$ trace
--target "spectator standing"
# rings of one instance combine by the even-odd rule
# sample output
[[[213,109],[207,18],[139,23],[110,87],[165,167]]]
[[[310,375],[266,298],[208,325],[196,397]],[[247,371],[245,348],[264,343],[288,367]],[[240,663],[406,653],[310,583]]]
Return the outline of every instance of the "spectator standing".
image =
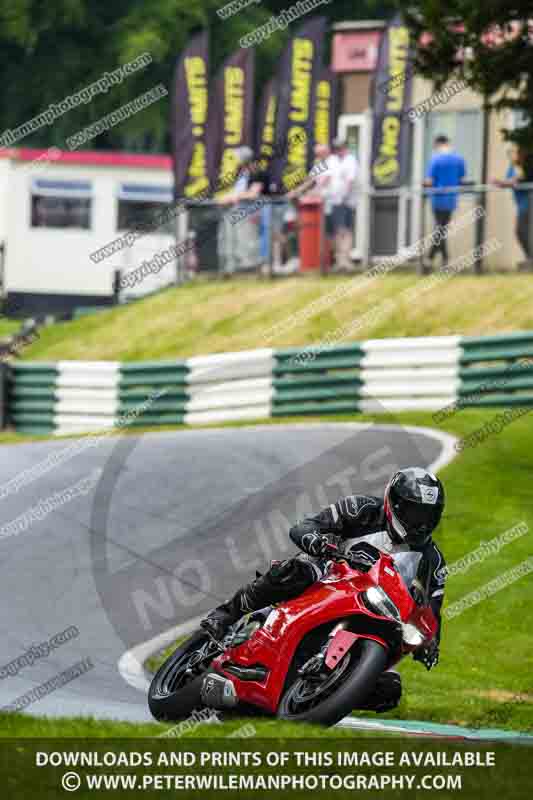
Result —
[[[526,257],[526,261],[520,262],[518,268],[533,269],[533,255],[530,238],[531,204],[530,196],[533,196],[533,190],[519,189],[520,183],[533,182],[533,168],[531,155],[528,159],[525,149],[513,144],[510,154],[510,163],[504,180],[494,180],[495,185],[512,188],[517,212],[515,232],[519,243]]]
[[[460,186],[466,174],[466,166],[464,158],[453,150],[447,135],[438,135],[434,141],[434,152],[428,165],[424,185],[436,189],[452,189]],[[448,191],[446,192],[432,194],[432,209],[437,227],[448,225],[457,206],[458,192]],[[447,239],[443,235],[438,243],[433,245],[429,253],[429,260],[432,262],[436,254],[440,251],[442,255],[443,266],[448,263],[448,256]]]
[[[338,138],[333,141],[333,156],[329,162],[330,184],[329,182],[328,196],[331,203],[332,230],[335,240],[335,268],[341,270],[350,269],[352,265],[350,253],[352,248],[355,213],[357,202],[358,176],[359,169],[357,160],[354,154],[350,153],[346,143],[343,139]]]
[[[250,169],[254,154],[250,147],[242,146],[236,149],[238,168],[236,180],[232,190],[218,199],[219,205],[232,208],[224,213],[218,231],[218,247],[224,274],[229,276],[236,270],[256,267],[259,262],[259,250],[258,231],[259,213],[250,211],[250,201],[257,199],[264,189],[263,179],[258,176]]]

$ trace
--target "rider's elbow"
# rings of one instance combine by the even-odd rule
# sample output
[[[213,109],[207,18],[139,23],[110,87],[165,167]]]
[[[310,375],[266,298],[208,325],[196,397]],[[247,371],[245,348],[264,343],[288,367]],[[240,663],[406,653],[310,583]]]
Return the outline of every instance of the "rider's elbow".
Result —
[[[304,531],[302,531],[301,525],[297,523],[290,528],[289,532],[289,536],[291,540],[296,546],[300,546],[301,541]]]

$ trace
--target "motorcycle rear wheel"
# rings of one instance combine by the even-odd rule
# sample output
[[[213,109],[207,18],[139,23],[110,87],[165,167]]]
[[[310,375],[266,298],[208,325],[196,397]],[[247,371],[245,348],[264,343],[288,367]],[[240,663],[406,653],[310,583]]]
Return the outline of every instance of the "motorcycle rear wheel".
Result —
[[[277,717],[289,721],[299,721],[331,726],[335,724],[357,707],[363,704],[365,699],[373,690],[379,676],[386,667],[387,655],[385,648],[376,641],[363,639],[349,652],[322,683],[300,676],[287,688],[282,697],[278,708]]]

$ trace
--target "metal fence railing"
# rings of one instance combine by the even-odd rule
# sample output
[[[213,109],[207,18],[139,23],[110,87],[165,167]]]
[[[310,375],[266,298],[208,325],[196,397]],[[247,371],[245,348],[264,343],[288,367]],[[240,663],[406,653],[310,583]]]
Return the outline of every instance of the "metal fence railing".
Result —
[[[431,237],[442,220],[433,209],[436,196],[457,195],[458,201],[452,216],[449,232],[445,237],[449,260],[457,260],[475,250],[473,262],[465,269],[472,272],[514,270],[520,261],[524,268],[533,267],[528,262],[533,256],[533,211],[524,210],[526,206],[533,207],[533,184],[520,184],[522,212],[513,200],[511,190],[493,185],[470,183],[454,189],[404,188],[392,190],[361,190],[355,212],[351,253],[352,269],[363,269],[385,257],[394,257],[402,268],[424,273],[434,241]],[[227,207],[211,200],[188,205],[185,237],[187,244],[181,267],[182,275],[208,274],[228,276],[250,272],[265,274],[292,274],[297,271],[316,270],[324,274],[335,270],[336,237],[332,229],[332,221],[321,205],[319,213],[310,214],[305,202],[261,196],[254,200]],[[482,245],[495,241],[501,244],[485,257]],[[442,255],[442,244],[437,254]]]

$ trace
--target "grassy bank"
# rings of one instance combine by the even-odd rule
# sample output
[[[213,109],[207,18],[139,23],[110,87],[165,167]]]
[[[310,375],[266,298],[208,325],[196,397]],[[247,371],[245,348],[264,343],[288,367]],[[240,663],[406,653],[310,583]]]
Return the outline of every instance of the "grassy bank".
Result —
[[[456,334],[482,334],[533,328],[533,307],[530,301],[530,277],[526,275],[488,276],[459,276],[432,284],[412,275],[389,275],[369,283],[359,276],[330,278],[298,277],[275,281],[251,279],[193,284],[180,289],[173,288],[132,304],[41,329],[39,340],[24,350],[23,359],[135,360],[177,358],[201,354],[272,346],[279,347],[314,343],[341,326],[349,331],[343,338],[354,341],[367,338]],[[415,301],[406,292],[415,286],[419,288]]]

